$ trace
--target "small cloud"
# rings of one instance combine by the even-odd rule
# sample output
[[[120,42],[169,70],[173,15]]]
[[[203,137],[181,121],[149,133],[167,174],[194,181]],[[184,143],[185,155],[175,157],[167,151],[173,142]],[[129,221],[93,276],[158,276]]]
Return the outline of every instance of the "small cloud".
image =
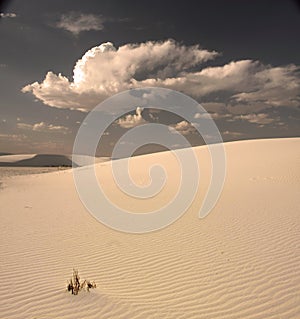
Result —
[[[194,116],[195,119],[207,119],[211,118],[210,114],[208,113],[196,113]]]
[[[231,116],[231,114],[227,114],[213,113],[196,113],[194,116],[195,119],[212,119],[214,120],[219,119],[230,118]]]
[[[39,123],[32,124],[22,123],[17,123],[17,127],[20,129],[36,131],[41,132],[58,132],[66,134],[69,130],[67,127],[63,126],[58,126],[51,124],[46,124],[45,122],[41,122]]]
[[[158,115],[156,114],[159,114],[160,111],[158,109],[158,111],[151,109],[148,114],[150,118],[154,121],[158,121],[159,119]]]
[[[0,13],[0,17],[3,18],[15,18],[18,16],[14,13]]]
[[[251,123],[263,125],[270,124],[275,122],[278,121],[278,118],[270,118],[268,114],[264,113],[259,113],[257,114],[253,113],[251,114],[235,116],[234,119],[239,120],[245,120]]]
[[[196,132],[195,125],[196,124],[192,124],[184,120],[180,122],[179,122],[174,125],[170,125],[169,128],[170,132],[173,133],[177,133],[174,131],[176,131],[183,135],[187,135],[192,134]]]
[[[23,134],[0,134],[0,140],[10,141],[15,142],[21,142],[27,139],[27,136]]]
[[[239,137],[243,136],[244,134],[240,132],[234,131],[227,131],[229,130],[222,132],[223,137],[224,136]]]
[[[85,31],[98,30],[102,30],[104,27],[103,22],[104,24],[104,18],[100,15],[90,14],[86,14],[78,12],[70,12],[70,13],[62,15],[59,21],[56,25],[56,27],[61,28],[70,32],[75,35],[77,35],[82,32]]]
[[[130,114],[116,121],[116,123],[122,127],[123,128],[130,128],[143,124],[148,123],[142,116],[142,114],[143,108],[139,107],[136,108],[136,113],[132,115]]]

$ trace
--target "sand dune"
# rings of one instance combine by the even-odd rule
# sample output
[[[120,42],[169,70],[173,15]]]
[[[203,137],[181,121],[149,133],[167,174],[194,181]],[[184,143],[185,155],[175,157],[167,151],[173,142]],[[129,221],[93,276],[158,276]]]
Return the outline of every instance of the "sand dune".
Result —
[[[72,166],[72,161],[68,157],[63,155],[41,154],[22,154],[18,155],[9,155],[0,157],[0,166],[24,167],[34,167],[55,166]]]
[[[1,155],[0,159],[0,163],[14,163],[16,162],[25,160],[30,159],[36,156],[38,154],[11,154],[7,155]]]
[[[115,231],[99,223],[85,210],[76,193],[71,170],[40,175],[16,177],[5,181],[5,188],[0,190],[0,218],[1,254],[0,283],[0,319],[101,318],[178,318],[233,319],[300,318],[300,221],[299,217],[300,155],[300,138],[257,140],[225,143],[228,166],[225,187],[214,210],[205,219],[198,219],[197,214],[209,181],[209,155],[206,147],[196,147],[195,151],[201,164],[201,186],[193,203],[186,213],[169,227],[151,233],[135,235]],[[157,199],[135,201],[115,189],[110,176],[110,162],[97,164],[97,171],[108,194],[117,204],[140,212],[144,210],[162,205],[172,198],[179,172],[171,152],[156,153],[132,158],[133,176],[140,185],[148,183],[145,167],[156,161],[166,166],[172,174],[171,182]],[[95,290],[74,296],[65,291],[65,283],[71,276],[73,267],[77,267],[82,278],[95,280],[98,286]]]
[[[66,155],[44,154],[15,154],[11,155],[6,155],[0,156],[0,167],[35,167],[56,166],[72,166],[72,155]],[[77,166],[83,166],[88,164],[86,163],[90,163],[89,158],[91,157],[83,155],[79,157],[79,163],[73,163]],[[99,163],[104,162],[109,160],[109,157],[96,157],[92,159],[96,162],[94,163]]]

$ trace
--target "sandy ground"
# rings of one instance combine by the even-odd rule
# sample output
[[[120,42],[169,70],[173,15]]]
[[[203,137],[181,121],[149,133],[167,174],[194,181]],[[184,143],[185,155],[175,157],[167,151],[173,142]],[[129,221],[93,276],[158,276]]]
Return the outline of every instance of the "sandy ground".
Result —
[[[4,188],[0,190],[0,257],[0,318],[44,319],[57,318],[126,318],[130,319],[145,318],[224,318],[233,319],[300,318],[300,163],[300,138],[233,142],[225,144],[228,166],[224,190],[214,210],[205,219],[199,219],[197,215],[209,180],[209,157],[206,147],[195,148],[203,172],[198,193],[194,202],[183,216],[169,227],[148,234],[126,234],[109,228],[96,221],[85,209],[76,193],[71,170],[38,175],[13,177],[3,182]],[[145,166],[158,161],[167,167],[171,174],[163,194],[147,202],[133,199],[117,192],[110,177],[110,162],[97,164],[97,171],[109,196],[124,208],[131,208],[139,212],[161,206],[173,197],[179,170],[170,152],[166,152],[132,158],[133,176],[139,184],[147,183]],[[81,292],[76,297],[65,291],[66,283],[71,276],[73,267],[77,268],[82,278],[96,281],[98,287],[90,292]]]

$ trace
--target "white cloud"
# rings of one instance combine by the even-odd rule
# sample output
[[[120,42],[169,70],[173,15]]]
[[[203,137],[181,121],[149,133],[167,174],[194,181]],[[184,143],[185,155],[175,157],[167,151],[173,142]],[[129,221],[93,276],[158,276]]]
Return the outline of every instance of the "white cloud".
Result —
[[[70,12],[70,13],[62,15],[59,22],[56,25],[56,27],[64,29],[76,35],[84,31],[96,30],[101,30],[105,27],[103,25],[104,21],[103,17],[99,15],[91,14],[86,14],[78,12]]]
[[[258,102],[263,103],[267,106],[272,107],[282,106],[299,107],[300,102],[299,98],[300,82],[299,72],[300,68],[294,64],[282,67],[273,67],[275,68],[268,67],[259,71],[253,75],[253,80],[258,84],[256,90],[248,90],[234,95],[233,97],[237,102],[249,103]]]
[[[209,113],[196,113],[194,116],[195,119],[211,119],[216,120],[220,119],[231,118],[232,116],[233,115],[226,113],[228,114],[221,114],[216,112],[212,113],[208,112]]]
[[[0,13],[0,17],[3,18],[15,18],[18,16],[14,13]]]
[[[0,132],[0,140],[10,141],[15,142],[21,142],[27,140],[27,136],[23,134],[1,134]]]
[[[155,110],[153,113],[152,109],[148,114],[150,118],[154,121],[158,121],[159,119],[159,117],[155,114],[159,112],[155,112]]]
[[[209,113],[196,113],[194,116],[195,119],[209,119],[211,118],[211,114]]]
[[[174,125],[170,125],[169,128],[169,129],[171,133],[175,133],[175,130],[181,134],[184,135],[188,135],[196,132],[195,125],[197,124],[192,124],[184,120],[180,122],[179,122]]]
[[[236,116],[233,118],[236,120],[240,119],[241,120],[245,120],[251,123],[260,124],[262,125],[274,123],[275,122],[279,120],[276,118],[270,118],[268,114],[264,113],[259,113],[257,114],[253,113],[251,114]]]
[[[175,77],[169,77],[166,79],[154,78],[143,81],[143,85],[151,85],[167,87],[178,90],[195,97],[202,97],[209,94],[222,91],[239,92],[248,89],[250,85],[252,89],[258,85],[252,80],[252,75],[256,73],[262,66],[257,62],[250,60],[243,60],[239,61],[234,61],[222,66],[208,67],[199,71],[178,73]]]
[[[69,129],[67,127],[63,126],[58,126],[51,124],[46,124],[45,122],[42,122],[33,124],[21,123],[17,123],[17,127],[20,129],[30,130],[34,131],[43,132],[54,132],[67,133]]]
[[[75,109],[82,109],[89,110],[102,101],[111,95],[129,88],[142,86],[144,81],[150,78],[155,79],[167,80],[167,78],[177,76],[183,72],[187,72],[192,68],[217,56],[217,52],[212,52],[199,48],[199,46],[192,46],[188,47],[178,44],[171,40],[161,42],[149,42],[137,44],[127,44],[117,48],[110,42],[104,43],[89,50],[77,62],[73,71],[73,81],[69,81],[69,79],[61,74],[56,75],[52,71],[48,72],[43,82],[39,83],[35,82],[24,87],[21,92],[32,92],[37,99],[41,100],[45,104],[53,107]]]
[[[50,71],[41,83],[35,82],[24,87],[22,91],[31,93],[45,104],[53,107],[73,109],[89,110],[109,96],[124,90],[136,87],[151,86],[159,86],[177,90],[198,99],[204,98],[209,102],[203,103],[204,107],[208,106],[214,118],[225,118],[225,113],[244,114],[258,112],[264,109],[279,106],[296,107],[300,105],[299,95],[300,86],[299,67],[294,65],[275,67],[264,65],[257,61],[247,60],[234,61],[221,66],[207,67],[201,70],[201,64],[219,55],[215,52],[202,49],[198,46],[183,46],[171,40],[162,42],[149,42],[137,44],[128,44],[115,48],[111,42],[104,43],[89,50],[75,64],[72,81],[61,74],[55,74]],[[219,95],[226,95],[226,99],[222,101],[215,99]]]
[[[60,74],[57,75],[50,71],[47,74],[44,80],[41,84],[36,82],[26,86],[22,89],[22,93],[31,92],[34,94],[36,98],[42,101],[47,105],[54,107],[71,109],[72,110],[86,110],[93,107],[98,104],[99,98],[101,98],[99,94],[93,90],[86,89],[85,91],[81,91],[76,88],[74,84],[70,83],[68,79]],[[102,100],[103,99],[108,96],[102,96]]]
[[[223,66],[205,68],[199,72],[191,72],[184,75],[163,80],[159,79],[147,79],[144,84],[153,85],[158,85],[178,90],[197,98],[205,96],[214,93],[226,92],[232,96],[229,104],[233,106],[237,103],[244,104],[244,106],[251,104],[254,109],[256,105],[264,108],[281,106],[298,107],[300,103],[299,97],[300,83],[299,73],[300,69],[298,66],[292,65],[277,67],[266,66],[256,61],[248,60],[242,60],[229,63]]]
[[[239,137],[246,135],[240,132],[232,131],[227,131],[229,130],[222,132],[223,137],[224,136]]]
[[[115,122],[123,128],[130,128],[147,123],[149,123],[142,117],[142,113],[143,109],[144,108],[138,107],[136,109],[136,114],[131,115],[131,114],[126,115],[124,118],[120,118]]]

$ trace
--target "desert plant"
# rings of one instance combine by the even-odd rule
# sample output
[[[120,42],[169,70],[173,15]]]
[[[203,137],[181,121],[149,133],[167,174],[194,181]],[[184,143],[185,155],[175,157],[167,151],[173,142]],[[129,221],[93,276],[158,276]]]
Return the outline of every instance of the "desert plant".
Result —
[[[88,281],[90,280],[85,280],[81,282],[80,283],[80,278],[78,272],[78,270],[73,269],[73,274],[71,278],[68,282],[67,286],[67,290],[73,294],[73,295],[77,295],[81,290],[85,290],[89,292],[90,289],[92,288],[96,288],[96,284],[93,280],[93,282]]]

